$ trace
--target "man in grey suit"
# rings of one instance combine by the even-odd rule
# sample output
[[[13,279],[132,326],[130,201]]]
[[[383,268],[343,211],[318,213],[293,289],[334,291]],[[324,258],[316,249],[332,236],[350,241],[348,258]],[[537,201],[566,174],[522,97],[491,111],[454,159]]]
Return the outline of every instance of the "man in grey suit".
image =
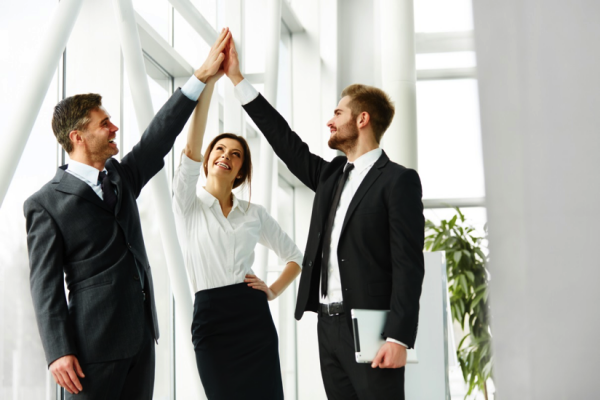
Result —
[[[101,104],[101,96],[96,94],[76,95],[63,100],[55,107],[52,126],[58,141],[69,154],[71,162],[59,168],[54,178],[24,203],[31,273],[30,278],[31,292],[39,330],[49,368],[57,383],[79,399],[151,399],[154,385],[155,343],[159,336],[151,273],[145,249],[136,200],[145,184],[164,166],[164,159],[194,109],[205,81],[219,70],[224,57],[223,50],[231,35],[225,28],[212,48],[205,62],[182,88],[176,91],[154,118],[139,142],[120,162],[113,158],[119,152],[115,139],[118,130]],[[64,280],[69,290],[69,302],[65,299]]]

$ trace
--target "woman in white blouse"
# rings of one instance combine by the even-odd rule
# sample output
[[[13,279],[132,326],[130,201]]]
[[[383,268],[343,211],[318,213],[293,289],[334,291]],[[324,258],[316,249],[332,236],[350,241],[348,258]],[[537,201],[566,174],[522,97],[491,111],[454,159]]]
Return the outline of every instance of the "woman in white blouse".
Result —
[[[203,157],[201,151],[208,110],[215,83],[223,75],[222,71],[208,81],[201,94],[191,122],[186,145],[173,181],[174,200],[173,204],[179,238],[181,242],[187,271],[195,296],[192,336],[199,373],[208,399],[283,399],[283,394],[278,351],[278,339],[267,301],[275,299],[301,272],[302,254],[294,243],[262,206],[240,200],[231,191],[242,184],[250,186],[252,167],[250,151],[245,138],[232,134],[221,134],[211,141]],[[286,264],[281,276],[269,287],[252,272],[256,243],[261,243],[274,251]],[[206,186],[197,190],[197,183],[202,169],[206,176]]]

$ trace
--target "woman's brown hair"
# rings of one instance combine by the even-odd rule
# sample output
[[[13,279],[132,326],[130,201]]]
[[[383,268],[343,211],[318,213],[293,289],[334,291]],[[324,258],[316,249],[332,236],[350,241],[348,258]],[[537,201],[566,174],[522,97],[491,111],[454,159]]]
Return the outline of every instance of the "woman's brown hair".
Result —
[[[244,137],[229,133],[222,133],[214,138],[210,143],[204,155],[204,159],[203,166],[205,174],[208,178],[208,160],[211,152],[219,140],[224,139],[232,139],[239,142],[243,151],[243,162],[238,175],[241,177],[234,179],[233,188],[236,188],[245,183],[247,184],[251,195],[251,188],[252,166],[250,148]]]

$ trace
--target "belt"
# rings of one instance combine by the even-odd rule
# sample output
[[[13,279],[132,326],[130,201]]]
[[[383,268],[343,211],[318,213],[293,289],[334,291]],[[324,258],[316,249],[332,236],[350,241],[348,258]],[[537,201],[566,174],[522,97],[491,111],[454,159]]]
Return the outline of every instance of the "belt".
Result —
[[[335,303],[331,303],[327,304],[321,303],[319,308],[321,313],[321,315],[328,316],[333,316],[340,315],[344,314],[344,307],[343,302],[337,302]]]

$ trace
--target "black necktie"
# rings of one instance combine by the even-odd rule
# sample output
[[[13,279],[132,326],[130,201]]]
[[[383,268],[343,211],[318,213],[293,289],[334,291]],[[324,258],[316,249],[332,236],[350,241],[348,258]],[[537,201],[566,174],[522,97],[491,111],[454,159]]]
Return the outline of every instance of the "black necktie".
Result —
[[[98,181],[101,182],[101,188],[103,192],[103,200],[106,205],[110,208],[110,210],[114,212],[115,207],[117,199],[113,186],[107,175],[103,170],[99,174]]]
[[[114,190],[112,183],[105,172],[101,171],[99,174],[98,181],[101,182],[101,186],[103,193],[103,200],[106,205],[114,212],[115,206],[117,201],[117,197]],[[144,280],[145,276],[143,268],[140,267],[136,258],[135,260],[136,268],[137,268],[140,279],[141,286],[144,287]]]
[[[323,249],[321,267],[321,291],[323,299],[327,295],[328,279],[328,265],[330,253],[332,229],[337,209],[345,183],[349,175],[350,171],[354,168],[354,164],[349,163],[345,166],[343,175],[340,178],[337,184],[334,194],[326,225],[325,226],[323,234]]]

